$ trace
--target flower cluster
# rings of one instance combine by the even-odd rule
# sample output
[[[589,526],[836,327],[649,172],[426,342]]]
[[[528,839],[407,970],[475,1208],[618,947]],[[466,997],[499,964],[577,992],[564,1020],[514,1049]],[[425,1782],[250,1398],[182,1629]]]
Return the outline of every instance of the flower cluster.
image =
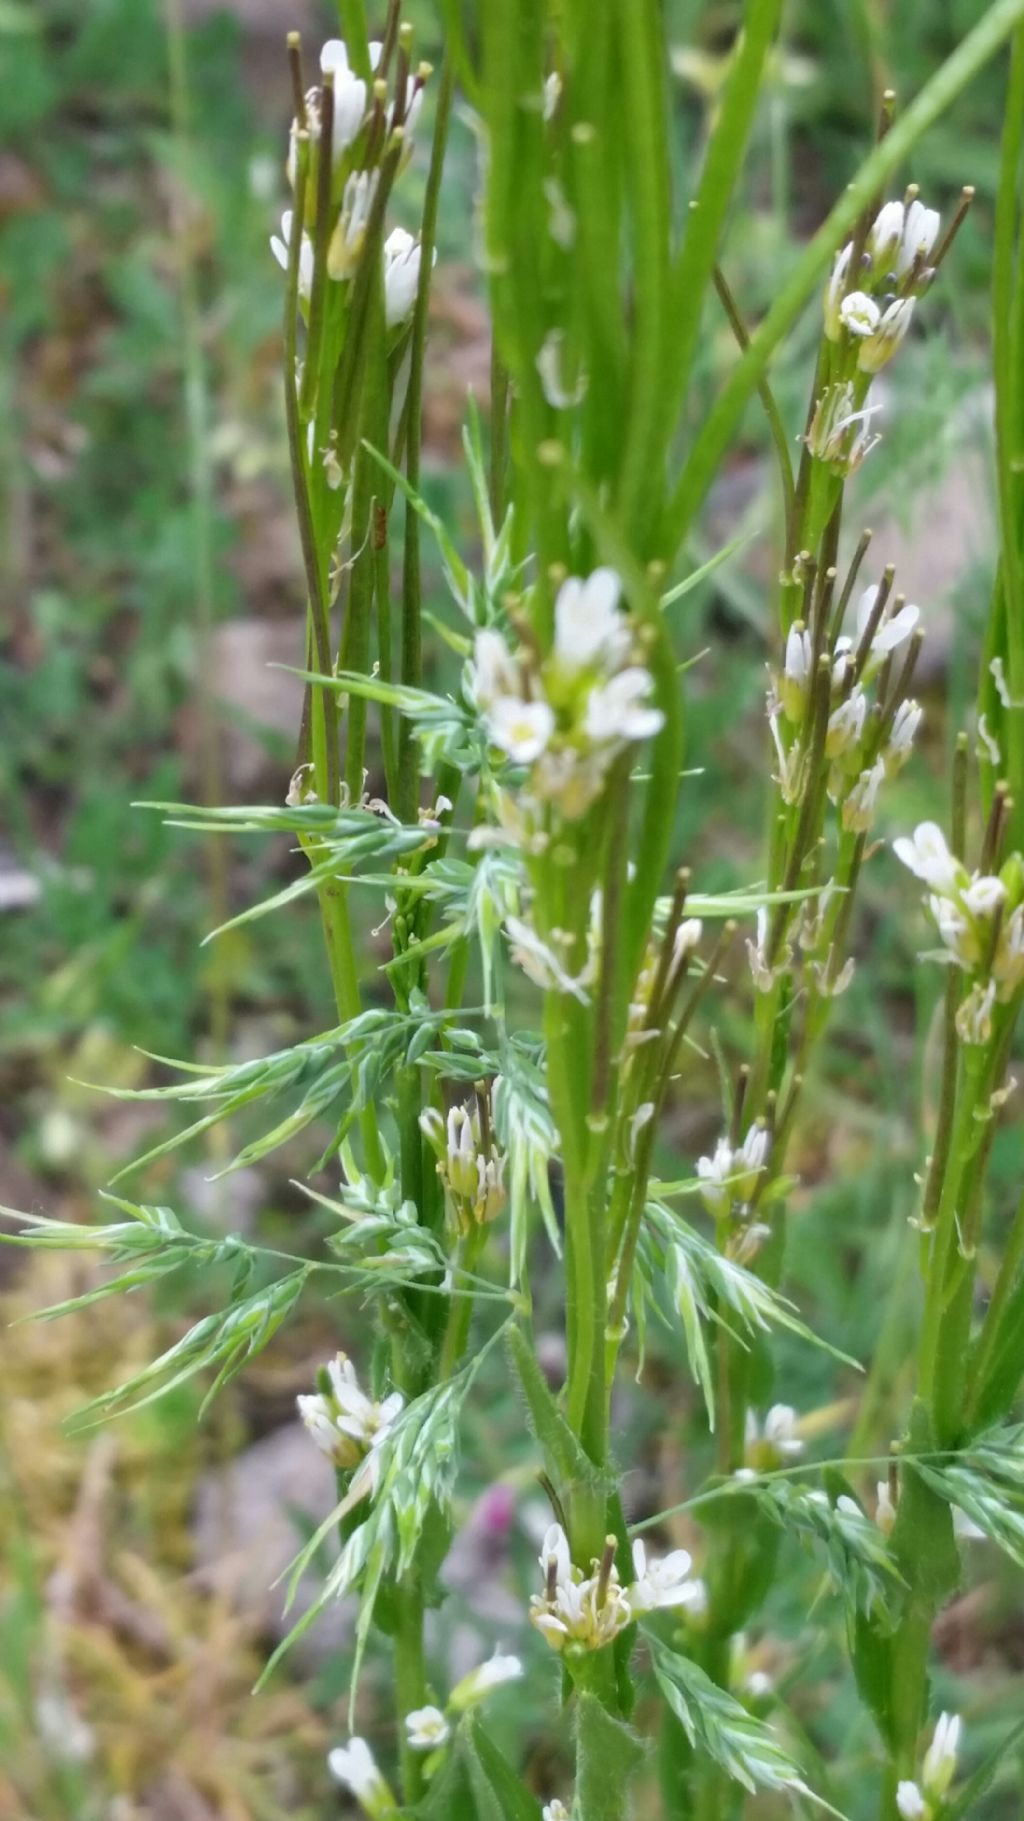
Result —
[[[435,1107],[425,1110],[420,1119],[421,1129],[437,1155],[437,1170],[445,1188],[454,1226],[459,1233],[466,1234],[498,1217],[507,1203],[504,1182],[505,1156],[494,1141],[489,1092],[481,1091],[473,1104],[460,1104],[450,1109],[446,1121]]]
[[[904,201],[889,201],[882,208],[862,244],[853,239],[838,253],[824,296],[824,318],[827,347],[826,382],[818,397],[807,441],[811,454],[842,476],[857,468],[878,439],[869,428],[876,407],[866,403],[872,378],[893,358],[911,326],[916,304],[934,279],[940,220],[938,213],[923,206],[912,186]]]
[[[995,1006],[1013,1000],[1024,985],[1024,876],[1018,856],[1011,857],[997,873],[969,872],[950,851],[941,829],[935,823],[920,823],[912,837],[901,837],[892,844],[897,858],[929,888],[928,906],[943,945],[940,958],[963,971],[972,983],[957,1013],[957,1029],[963,1042],[982,1045],[990,1040]]]
[[[961,1717],[944,1712],[940,1715],[923,1762],[920,1781],[903,1780],[898,1784],[896,1804],[903,1821],[931,1821],[940,1811],[955,1775],[961,1724]]]
[[[612,763],[629,745],[647,740],[660,730],[664,716],[650,701],[654,685],[650,672],[636,661],[637,629],[620,607],[622,587],[616,572],[602,567],[585,579],[570,577],[560,586],[555,605],[555,637],[547,657],[525,647],[513,654],[501,635],[491,628],[478,633],[469,674],[469,692],[485,723],[489,742],[516,764],[529,767],[526,796],[536,808],[550,804],[567,820],[579,819],[598,798]]]
[[[883,782],[897,774],[909,758],[923,714],[918,702],[886,689],[895,655],[910,641],[919,621],[919,609],[898,598],[890,609],[891,573],[884,582],[864,589],[855,608],[854,633],[821,638],[822,627],[796,620],[789,630],[782,667],[769,700],[769,713],[779,766],[778,781],[786,802],[800,803],[824,770],[829,797],[839,808],[845,831],[866,834],[872,825],[878,793]],[[815,610],[823,618],[828,609],[824,599]]]
[[[701,1195],[708,1212],[717,1220],[727,1219],[738,1207],[744,1210],[754,1194],[767,1159],[770,1145],[770,1134],[762,1122],[756,1122],[749,1129],[741,1145],[734,1148],[727,1137],[721,1136],[712,1155],[699,1157],[696,1166],[697,1176],[701,1184]]]
[[[335,38],[324,44],[320,57],[321,82],[304,96],[301,118],[292,119],[286,172],[293,190],[298,182],[300,146],[308,146],[309,167],[303,195],[304,230],[299,255],[299,297],[307,304],[313,290],[320,158],[330,156],[329,204],[332,217],[326,257],[326,276],[339,283],[351,280],[360,264],[384,158],[397,152],[400,163],[407,157],[429,67],[423,64],[413,78],[408,69],[408,37],[405,33],[392,94],[389,100],[387,72],[380,67],[384,48],[378,41],[369,45],[370,63],[375,79],[370,87],[351,67],[345,41]],[[420,246],[406,230],[397,227],[386,239],[383,250],[385,313],[388,330],[399,330],[412,313],[419,281]],[[282,234],[271,238],[271,248],[279,264],[287,271],[295,218],[293,209],[282,216]]]
[[[691,1558],[685,1550],[673,1551],[664,1559],[648,1558],[644,1544],[637,1539],[632,1546],[634,1581],[627,1589],[622,1587],[615,1563],[616,1538],[608,1537],[601,1560],[594,1559],[587,1577],[572,1561],[568,1540],[560,1525],[555,1524],[545,1533],[539,1561],[544,1578],[544,1592],[531,1598],[529,1618],[555,1651],[582,1652],[602,1649],[638,1618],[657,1609],[683,1609],[698,1615],[706,1606],[704,1583],[690,1576]]]
[[[373,1490],[379,1466],[379,1451],[404,1406],[404,1399],[397,1391],[378,1403],[361,1389],[353,1363],[341,1352],[318,1373],[317,1393],[298,1396],[297,1402],[301,1418],[318,1446],[340,1471],[359,1469],[351,1491],[361,1496]]]

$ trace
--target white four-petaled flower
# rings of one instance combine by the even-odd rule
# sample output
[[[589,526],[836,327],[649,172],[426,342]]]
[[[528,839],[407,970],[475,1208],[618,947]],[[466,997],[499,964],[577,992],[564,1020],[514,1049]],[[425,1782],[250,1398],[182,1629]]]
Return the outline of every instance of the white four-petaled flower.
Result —
[[[855,291],[848,294],[843,300],[839,310],[839,317],[842,324],[855,337],[866,337],[874,334],[879,325],[881,313],[877,304],[868,294],[862,291]]]
[[[488,729],[492,742],[517,763],[527,764],[537,759],[547,746],[555,729],[554,712],[546,701],[525,701],[515,696],[503,696],[493,703],[488,713]]]
[[[437,1749],[447,1741],[450,1733],[449,1724],[443,1712],[435,1706],[430,1705],[410,1712],[404,1718],[408,1745],[415,1750],[427,1751]]]
[[[631,638],[628,622],[620,610],[621,583],[616,571],[601,566],[585,578],[569,577],[561,585],[555,603],[555,657],[569,670],[599,669],[606,672],[616,669],[628,654]]]
[[[653,680],[648,670],[633,665],[621,671],[606,683],[593,689],[588,698],[583,727],[589,738],[598,743],[621,741],[636,742],[646,740],[659,732],[665,722],[662,711],[650,705],[648,698],[653,687]]]
[[[893,849],[898,859],[935,892],[945,896],[954,895],[963,876],[963,869],[951,853],[941,828],[933,822],[923,822],[916,827],[912,837],[899,837],[893,843]]]
[[[706,1591],[703,1582],[689,1574],[693,1561],[686,1550],[673,1551],[663,1558],[648,1557],[643,1541],[637,1538],[632,1545],[634,1581],[628,1591],[627,1596],[634,1618],[658,1609],[683,1609],[699,1613],[706,1607]]]

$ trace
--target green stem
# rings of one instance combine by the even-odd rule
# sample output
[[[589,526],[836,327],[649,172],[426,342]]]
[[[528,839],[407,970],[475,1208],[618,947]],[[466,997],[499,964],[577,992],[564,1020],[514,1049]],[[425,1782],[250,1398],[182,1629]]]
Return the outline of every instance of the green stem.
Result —
[[[931,1411],[933,1404],[943,1319],[946,1306],[949,1270],[955,1252],[960,1195],[963,1178],[977,1139],[976,1114],[985,1087],[987,1052],[977,1046],[969,1046],[963,1053],[961,1079],[946,1170],[939,1201],[927,1268],[926,1297],[919,1351],[918,1382],[921,1394]],[[941,1445],[946,1438],[937,1435]]]
[[[423,374],[427,325],[440,192],[454,84],[453,59],[446,57],[440,80],[433,142],[422,218],[420,274],[410,345],[410,367],[408,384],[406,473],[410,487],[419,492],[422,433]],[[419,687],[422,677],[420,542],[418,514],[407,506],[405,513],[400,673],[403,684]],[[403,716],[399,728],[396,815],[404,822],[415,822],[418,806],[417,748],[411,721]]]
[[[1024,25],[1015,34],[1012,50],[995,219],[992,291],[993,370],[995,385],[995,412],[997,491],[1001,556],[1001,623],[1005,637],[1006,676],[1012,701],[1024,699],[1024,548],[1021,411],[1024,400],[1024,244],[1020,229],[1020,173],[1024,134]],[[1019,846],[1024,838],[1024,709],[1010,707],[1004,711],[1005,771],[1014,801],[1011,817],[1011,843]]]
[[[413,1805],[422,1798],[425,1786],[423,1769],[424,1754],[409,1745],[404,1721],[406,1716],[424,1705],[427,1693],[423,1634],[424,1606],[422,1592],[417,1581],[411,1579],[395,1589],[395,1624],[394,1637],[395,1697],[399,1726],[402,1785],[406,1804]]]
[[[470,1332],[474,1307],[473,1299],[469,1294],[452,1297],[439,1358],[438,1375],[439,1382],[445,1382],[454,1375],[464,1355]],[[486,1241],[486,1228],[476,1225],[470,1232],[460,1237],[453,1262],[453,1271],[457,1288],[462,1273],[473,1274]]]

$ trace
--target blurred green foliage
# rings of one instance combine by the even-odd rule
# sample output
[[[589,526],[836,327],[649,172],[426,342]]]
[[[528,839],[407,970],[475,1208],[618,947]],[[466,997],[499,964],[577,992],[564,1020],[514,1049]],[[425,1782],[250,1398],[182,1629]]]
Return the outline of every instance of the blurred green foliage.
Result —
[[[286,481],[277,389],[279,289],[265,242],[284,189],[278,166],[287,100],[247,90],[238,20],[216,13],[187,33],[194,136],[183,148],[169,128],[166,28],[157,0],[0,0],[0,574],[7,608],[0,632],[0,792],[7,811],[2,841],[41,887],[32,911],[4,917],[0,958],[0,1129],[28,1163],[72,1191],[114,1167],[114,1157],[49,1160],[39,1135],[84,1037],[106,1032],[115,1075],[130,1044],[187,1057],[208,1029],[207,891],[196,845],[130,804],[195,792],[194,756],[181,727],[195,694],[196,636],[189,461],[184,429],[181,270],[171,223],[178,209],[201,282],[203,348],[216,428],[215,613],[245,611],[231,558],[242,532],[230,498],[239,469]],[[867,1453],[878,1447],[897,1390],[884,1361],[903,1359],[914,1273],[903,1217],[912,1196],[914,1110],[934,986],[913,963],[920,932],[888,920],[894,880],[882,861],[864,893],[876,964],[870,989],[857,980],[842,1004],[802,1149],[806,1184],[794,1280],[832,1344],[864,1355],[887,1334],[856,1430]],[[984,11],[983,0],[792,0],[787,37],[726,254],[733,288],[752,320],[767,306],[792,250],[854,169],[870,131],[873,85],[880,76],[909,97]],[[898,409],[868,481],[864,511],[885,509],[896,477],[931,485],[959,452],[958,408],[981,385],[986,347],[988,263],[1003,74],[993,67],[921,145],[913,176],[946,202],[968,180],[980,197],[936,298],[930,337],[900,363],[905,430]],[[759,841],[765,600],[757,565],[731,564],[696,597],[711,655],[693,674],[689,737],[713,770],[695,779],[679,836],[709,890],[749,880]],[[52,1556],[33,1534],[54,1486],[42,1475],[19,1488],[17,1459],[3,1484],[0,1745],[34,1780],[11,1786],[45,1820],[91,1814],[80,1769],[42,1761],[31,1692],[46,1624],[42,1584]],[[243,948],[232,962],[232,993],[248,1014],[317,1026],[323,974],[303,916],[262,923],[259,961]],[[768,1648],[774,1673],[805,1685],[799,1708],[820,1749],[849,1739],[855,1703],[832,1682],[833,1661],[800,1661],[809,1575],[780,1575]],[[740,12],[735,0],[668,0],[682,143],[692,153]],[[975,1637],[954,1637],[941,1693],[953,1699],[952,1667],[985,1653],[984,1710],[967,1716],[978,1759],[1015,1709],[1012,1670],[1022,1644],[1000,1588]],[[948,678],[953,732],[969,695],[960,655],[974,656],[990,580],[983,558],[968,581],[931,706],[931,756],[940,774],[949,733],[937,706]],[[471,261],[477,148],[466,120],[456,123],[441,262]],[[476,1456],[515,1478],[519,1411],[510,1387],[493,1374]],[[684,1062],[679,1147],[693,1152],[717,1123],[712,1068],[695,1055]],[[820,1361],[793,1341],[784,1348],[780,1392],[804,1409],[856,1391],[848,1379],[822,1390]],[[646,1431],[637,1400],[637,1470],[656,1509],[680,1464]],[[184,1429],[172,1409],[149,1435],[150,1456],[189,1484],[197,1462],[178,1452]],[[776,377],[787,422],[800,423],[808,378],[798,335]],[[316,1230],[278,1197],[260,1214],[262,1236],[302,1248]],[[439,451],[425,490],[453,519],[462,488]],[[906,821],[937,802],[920,759],[901,783]],[[708,385],[734,355],[727,331],[710,323],[704,346]],[[1000,1134],[994,1180],[1020,1180],[1020,1136]],[[409,8],[427,52],[438,37],[433,7],[425,0]],[[978,1815],[1008,1821],[1020,1804],[998,1786]],[[761,423],[751,412],[742,455],[754,465],[765,447]],[[747,513],[761,525],[772,511],[757,468]],[[89,1661],[78,1672],[85,1707],[104,1677]],[[651,1371],[679,1371],[652,1334]],[[539,1734],[544,1713],[513,1710],[517,1727]],[[238,1813],[277,1815],[273,1797]],[[853,1788],[839,1793],[853,1815],[863,1814]],[[874,1749],[865,1721],[854,1743]],[[241,901],[262,888],[244,877]]]

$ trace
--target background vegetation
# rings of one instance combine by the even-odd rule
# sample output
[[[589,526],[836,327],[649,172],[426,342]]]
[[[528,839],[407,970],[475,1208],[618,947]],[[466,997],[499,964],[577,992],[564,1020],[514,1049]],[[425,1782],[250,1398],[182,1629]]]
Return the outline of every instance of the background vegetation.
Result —
[[[328,991],[311,909],[201,950],[199,934],[272,884],[264,853],[234,845],[223,864],[131,804],[147,797],[277,801],[292,767],[295,694],[266,663],[299,661],[302,615],[279,394],[279,286],[266,244],[285,196],[279,149],[290,108],[280,42],[295,22],[316,42],[331,13],[251,0],[228,9],[144,0],[0,0],[0,726],[0,1203],[85,1218],[118,1167],[166,1137],[165,1115],[102,1099],[83,1082],[141,1085],[153,1067],[143,1053],[224,1055],[258,1054],[317,1026]],[[322,1753],[338,1732],[345,1652],[313,1646],[254,1699],[248,1689],[277,1628],[267,1527],[278,1537],[275,1572],[321,1505],[313,1452],[290,1447],[292,1399],[337,1340],[330,1308],[308,1311],[197,1433],[193,1387],[107,1432],[62,1440],[62,1419],[166,1343],[203,1303],[203,1283],[177,1280],[161,1306],[105,1305],[57,1327],[5,1328],[0,1406],[0,1817],[174,1821],[328,1815],[341,1800],[326,1790]],[[796,1267],[800,1294],[833,1344],[883,1362],[865,1388],[795,1346],[779,1391],[805,1414],[824,1451],[853,1417],[854,1455],[884,1446],[903,1395],[884,1362],[902,1360],[913,1313],[909,1213],[934,983],[919,969],[905,883],[884,860],[869,872],[861,931],[875,958],[840,1002],[804,1131]],[[929,328],[894,368],[885,443],[862,474],[861,504],[877,529],[873,560],[899,562],[899,585],[925,610],[927,743],[888,805],[894,830],[936,810],[969,697],[992,578],[988,267],[1003,75],[989,70],[922,143],[913,176],[945,205],[970,181],[979,199],[929,305]],[[984,9],[982,0],[807,0],[793,5],[726,256],[731,284],[749,320],[768,306],[794,243],[816,226],[871,135],[871,76],[880,67],[908,100]],[[708,890],[749,879],[760,834],[770,479],[755,414],[690,552],[697,561],[743,531],[750,540],[702,593],[708,655],[692,678],[691,741],[709,765],[688,794],[680,839]],[[487,383],[487,325],[473,270],[474,133],[456,119],[432,328],[426,492],[468,528],[457,471],[465,388]],[[490,1608],[472,1622],[505,1641],[533,1557],[529,1465],[515,1461],[519,1415],[497,1373],[478,1454],[516,1495],[498,1515],[487,1483],[467,1488],[456,1590],[439,1621],[457,1645],[472,1585],[488,1580]],[[941,1697],[953,1707],[970,1669],[969,1735],[979,1760],[1018,1708],[1012,1685],[1024,1659],[1019,1580],[979,1543],[968,1589],[943,1620]],[[312,1248],[318,1232],[283,1153],[218,1185],[202,1140],[135,1175],[131,1192],[187,1210],[193,1226],[246,1226],[265,1243]],[[837,1691],[831,1660],[802,1661],[802,1625],[818,1587],[809,1567],[754,1645],[758,1667],[801,1690],[796,1709],[821,1748],[869,1729]],[[729,0],[668,0],[678,111],[691,140],[714,97],[738,10]],[[0,1254],[0,1295],[6,1320],[89,1286],[72,1261]],[[676,1434],[644,1436],[640,1395],[634,1509],[654,1511],[683,1497],[685,1409]],[[709,1069],[697,1058],[675,1109],[679,1157],[707,1149],[718,1128]],[[776,383],[788,419],[800,415],[809,349],[794,337]],[[979,1816],[1020,1813],[1021,1770],[1010,1762]],[[724,321],[702,349],[708,385],[735,357]],[[996,1169],[1019,1181],[1022,1144],[1011,1129],[999,1135]],[[438,34],[432,6],[409,6],[425,54]],[[510,1691],[508,1725],[540,1728]],[[652,1336],[651,1374],[677,1373]],[[283,883],[293,863],[283,842],[273,862]],[[244,1553],[239,1513],[258,1508]],[[535,1765],[541,1789],[558,1768]]]

